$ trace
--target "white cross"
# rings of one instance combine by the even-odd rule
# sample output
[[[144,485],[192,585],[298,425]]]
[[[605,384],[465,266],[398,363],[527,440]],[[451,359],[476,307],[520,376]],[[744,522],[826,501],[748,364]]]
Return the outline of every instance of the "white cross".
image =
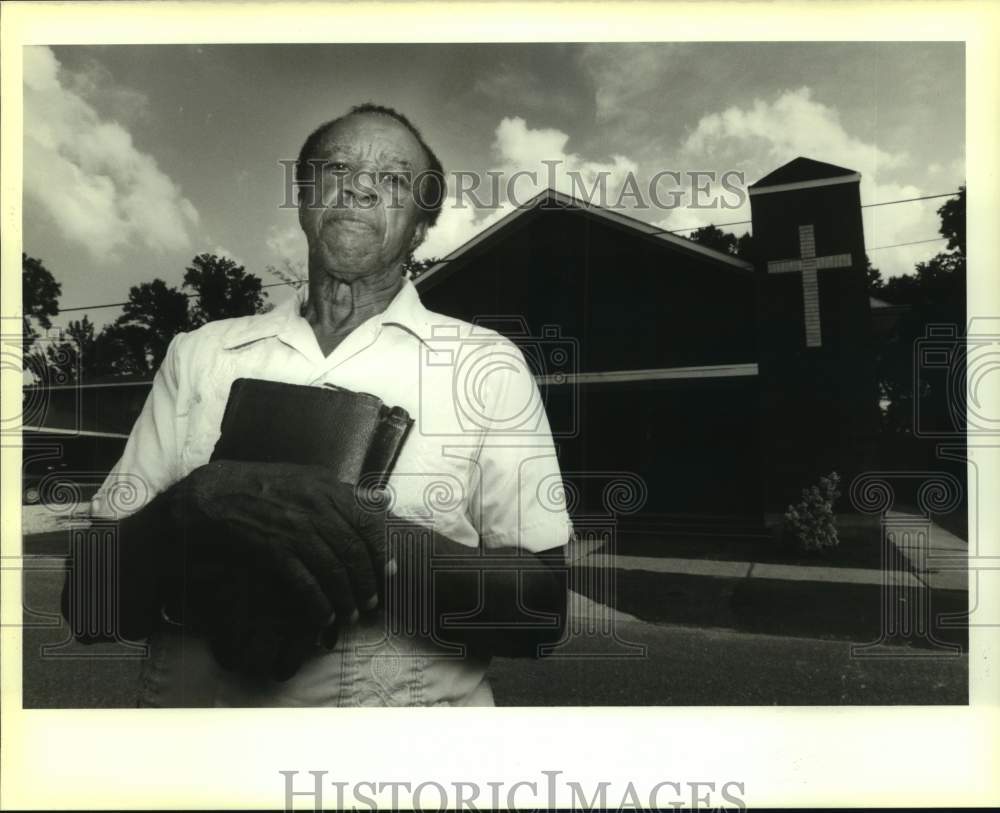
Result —
[[[802,283],[806,346],[811,347],[818,347],[822,345],[817,273],[819,269],[850,267],[852,262],[851,253],[816,258],[814,230],[814,225],[799,226],[800,259],[769,261],[767,267],[768,273],[802,272]]]

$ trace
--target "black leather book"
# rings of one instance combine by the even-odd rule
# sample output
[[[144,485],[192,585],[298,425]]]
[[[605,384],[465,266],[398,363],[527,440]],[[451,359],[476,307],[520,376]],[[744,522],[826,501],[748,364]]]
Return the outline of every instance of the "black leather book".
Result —
[[[356,484],[363,482],[381,488],[385,486],[413,423],[407,411],[400,407],[388,407],[377,396],[328,385],[317,387],[254,379],[240,378],[233,382],[221,426],[221,435],[213,451],[212,460],[230,460],[316,464],[334,467],[341,481]]]

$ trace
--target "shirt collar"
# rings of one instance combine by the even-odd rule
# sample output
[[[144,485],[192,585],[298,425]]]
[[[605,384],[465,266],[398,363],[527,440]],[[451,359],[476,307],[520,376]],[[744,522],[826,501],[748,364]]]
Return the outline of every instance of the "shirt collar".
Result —
[[[301,333],[303,325],[309,325],[301,314],[303,306],[308,300],[308,285],[302,285],[293,295],[267,313],[256,315],[243,320],[228,332],[223,343],[224,349],[232,349],[266,338],[276,337],[292,339]],[[432,336],[432,325],[429,312],[422,304],[416,289],[410,280],[404,279],[401,288],[385,310],[363,324],[374,322],[375,332],[380,332],[383,326],[391,325],[403,329],[425,344]]]
[[[404,279],[402,287],[384,312],[375,317],[381,326],[391,325],[405,330],[426,344],[433,334],[432,314],[423,306],[416,288],[411,280]]]

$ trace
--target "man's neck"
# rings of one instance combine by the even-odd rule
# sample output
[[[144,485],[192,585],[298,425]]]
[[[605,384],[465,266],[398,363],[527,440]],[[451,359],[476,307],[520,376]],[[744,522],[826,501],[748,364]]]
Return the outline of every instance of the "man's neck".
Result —
[[[337,277],[324,270],[309,270],[309,297],[302,314],[311,325],[324,355],[329,355],[351,331],[370,318],[385,311],[402,286],[404,280],[399,266],[350,280]]]

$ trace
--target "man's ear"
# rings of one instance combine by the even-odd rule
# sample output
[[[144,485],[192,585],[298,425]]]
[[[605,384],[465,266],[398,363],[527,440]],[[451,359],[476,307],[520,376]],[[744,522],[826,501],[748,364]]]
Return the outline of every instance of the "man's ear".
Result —
[[[409,247],[410,251],[411,252],[415,251],[422,243],[426,237],[427,227],[426,221],[422,220],[416,225]]]
[[[303,195],[301,189],[297,193],[297,217],[299,225],[305,230],[304,213],[305,208],[303,200]]]
[[[311,182],[295,183],[295,189],[297,216],[300,227],[305,231],[310,220],[309,213],[314,210],[322,209],[321,191],[315,182]],[[314,174],[319,172],[314,166]]]

